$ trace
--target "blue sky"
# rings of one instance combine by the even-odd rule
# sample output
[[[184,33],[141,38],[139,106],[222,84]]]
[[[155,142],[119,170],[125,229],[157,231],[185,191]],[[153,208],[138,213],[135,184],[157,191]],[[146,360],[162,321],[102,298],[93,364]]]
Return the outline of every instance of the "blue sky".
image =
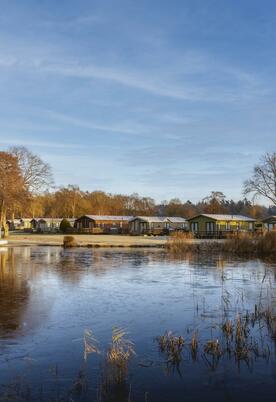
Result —
[[[161,200],[176,197],[197,201],[213,190],[222,191],[230,198],[238,199],[241,195],[242,182],[249,176],[253,166],[262,154],[276,149],[276,99],[275,95],[276,65],[276,1],[236,0],[166,0],[71,1],[0,0],[0,146],[3,150],[14,144],[27,146],[51,164],[57,185],[78,184],[85,190],[99,189],[116,193],[129,193],[136,192]]]

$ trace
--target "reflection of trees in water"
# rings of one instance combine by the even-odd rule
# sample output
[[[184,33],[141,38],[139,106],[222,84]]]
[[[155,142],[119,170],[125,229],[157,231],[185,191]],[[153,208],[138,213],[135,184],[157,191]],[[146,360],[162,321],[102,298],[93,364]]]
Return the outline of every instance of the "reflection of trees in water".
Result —
[[[51,303],[49,296],[44,297],[43,288],[43,281],[40,280],[45,273],[45,263],[49,260],[48,251],[43,253],[34,251],[35,249],[28,247],[18,247],[14,248],[9,248],[0,252],[0,336],[11,336],[11,334],[16,334],[24,329],[24,333],[29,330],[37,327],[47,316]],[[39,291],[30,291],[34,285],[34,289],[39,288]],[[32,283],[32,287],[28,284]]]
[[[16,257],[12,249],[8,249],[7,251],[0,252],[0,332],[1,336],[16,330],[21,326],[22,317],[26,309],[29,298],[30,292],[27,279],[23,276],[18,274],[16,267]]]
[[[60,251],[59,258],[52,262],[55,267],[57,274],[61,276],[63,280],[74,283],[74,282],[78,282],[82,279],[84,274],[88,273],[95,276],[101,276],[106,274],[115,269],[120,269],[144,266],[149,265],[154,262],[160,261],[160,251],[151,251],[146,249],[142,250],[125,249],[121,250],[117,249],[95,249],[84,248],[80,249],[69,249]]]
[[[64,280],[70,283],[77,283],[81,281],[84,275],[101,276],[108,274],[113,270],[120,270],[143,267],[152,268],[161,265],[171,264],[183,266],[184,263],[193,270],[193,274],[195,281],[197,278],[196,272],[201,272],[201,275],[205,275],[212,278],[216,281],[218,280],[222,281],[226,279],[225,275],[225,271],[235,265],[247,264],[249,261],[245,259],[234,258],[229,255],[223,255],[216,253],[208,253],[204,254],[200,253],[188,252],[183,256],[179,257],[175,257],[169,254],[164,250],[160,249],[120,249],[116,248],[106,249],[103,248],[99,249],[80,248],[82,249],[71,249],[59,251],[59,256],[52,257],[51,264],[54,266],[57,273]],[[255,267],[259,273],[260,271],[256,264],[256,261],[252,261],[252,268]],[[276,270],[270,272],[274,273],[276,281]],[[256,270],[252,269],[252,276]],[[249,271],[245,268],[244,272]],[[272,269],[270,264],[267,265]]]

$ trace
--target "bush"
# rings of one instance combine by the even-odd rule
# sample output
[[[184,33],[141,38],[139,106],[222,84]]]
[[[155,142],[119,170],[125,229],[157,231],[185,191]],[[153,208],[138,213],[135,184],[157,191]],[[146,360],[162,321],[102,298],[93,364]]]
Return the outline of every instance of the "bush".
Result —
[[[64,233],[68,232],[71,228],[72,230],[72,227],[70,223],[67,219],[63,219],[60,224],[60,231]]]
[[[78,245],[76,241],[75,240],[74,236],[64,236],[64,239],[63,244],[64,248],[76,247]]]

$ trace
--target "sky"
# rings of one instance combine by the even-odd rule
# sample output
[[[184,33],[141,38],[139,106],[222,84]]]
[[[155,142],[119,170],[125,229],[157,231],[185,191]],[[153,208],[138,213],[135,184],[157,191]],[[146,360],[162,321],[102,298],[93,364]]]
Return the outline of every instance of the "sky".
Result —
[[[198,201],[213,191],[223,191],[227,198],[238,199],[242,196],[242,182],[251,175],[253,167],[264,153],[276,151],[276,2],[272,0],[261,1],[257,0],[120,0],[114,1],[74,0],[0,0],[0,148],[5,150],[14,145],[23,145],[39,155],[52,166],[56,185],[78,184],[82,190],[101,190],[113,193],[138,193],[161,201],[177,197],[183,200]]]

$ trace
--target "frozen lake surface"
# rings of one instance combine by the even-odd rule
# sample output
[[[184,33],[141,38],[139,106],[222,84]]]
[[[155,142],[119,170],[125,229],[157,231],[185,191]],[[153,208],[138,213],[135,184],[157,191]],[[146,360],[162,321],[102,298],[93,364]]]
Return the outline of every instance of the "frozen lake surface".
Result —
[[[171,260],[163,250],[107,249],[74,249],[64,250],[59,247],[15,247],[0,249],[0,388],[2,400],[51,401],[108,401],[125,402],[156,401],[160,402],[205,401],[274,401],[276,390],[276,371],[274,321],[276,302],[276,264],[257,261],[226,260],[220,256],[201,256],[189,255],[185,261]],[[112,330],[114,326],[125,329],[134,345],[136,355],[129,361],[127,373],[121,384],[106,385],[104,376],[106,352],[111,342]],[[240,359],[234,350],[226,353],[227,343],[220,330],[227,319],[234,323],[237,317],[248,317],[247,340],[248,355]],[[164,335],[166,331],[171,331],[185,340],[179,364],[173,364],[166,353],[160,351],[156,337]],[[91,353],[84,360],[84,334],[86,330],[92,330],[101,354]],[[251,315],[262,310],[271,312],[271,321],[267,329],[267,313],[262,313],[262,319],[254,321]],[[219,342],[220,352],[216,354],[207,350],[206,345],[213,340]],[[192,356],[190,342],[195,333],[198,344],[197,356]],[[238,346],[234,332],[231,345]]]

